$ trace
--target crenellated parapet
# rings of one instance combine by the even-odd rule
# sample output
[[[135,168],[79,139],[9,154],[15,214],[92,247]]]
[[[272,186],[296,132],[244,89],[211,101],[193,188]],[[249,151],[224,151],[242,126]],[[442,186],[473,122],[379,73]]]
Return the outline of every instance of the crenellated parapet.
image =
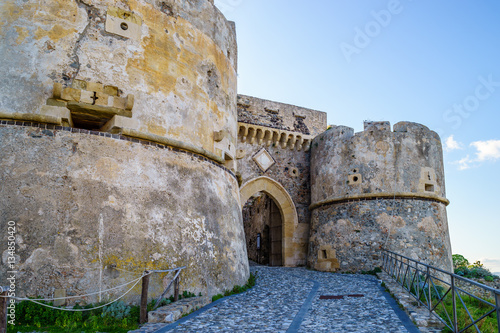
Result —
[[[308,151],[312,140],[313,136],[295,132],[251,124],[239,122],[238,125],[239,129],[238,134],[238,138],[242,143],[246,143],[258,145],[264,145],[267,147],[271,145],[278,146],[283,149],[287,149],[301,151],[301,150]]]
[[[394,125],[393,132],[388,122],[365,122],[365,130],[355,134],[353,129],[345,126],[334,126],[314,139],[312,146],[312,186],[318,190],[312,192],[312,204],[316,206],[330,201],[345,200],[351,197],[366,197],[372,195],[383,196],[391,196],[395,195],[416,197],[421,196],[428,199],[433,199],[447,204],[444,180],[444,169],[442,155],[442,146],[438,135],[423,125],[407,122],[400,122]]]
[[[380,264],[377,252],[380,248],[386,248],[447,270],[451,269],[451,249],[446,212],[449,202],[446,198],[442,148],[439,136],[423,125],[407,122],[396,123],[392,131],[389,122],[365,122],[364,131],[357,133],[351,128],[343,126],[335,126],[313,139],[311,151],[311,228],[308,266],[321,270],[359,271],[372,269]]]

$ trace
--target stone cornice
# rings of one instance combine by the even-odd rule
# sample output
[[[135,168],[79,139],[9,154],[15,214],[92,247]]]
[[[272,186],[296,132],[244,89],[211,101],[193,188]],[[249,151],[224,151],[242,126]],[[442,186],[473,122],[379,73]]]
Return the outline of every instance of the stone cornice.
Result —
[[[445,198],[430,194],[422,193],[400,192],[393,193],[383,192],[381,193],[374,193],[362,194],[339,197],[331,198],[311,204],[309,207],[311,211],[320,207],[327,205],[335,204],[353,201],[373,200],[382,199],[410,199],[425,200],[434,201],[445,205],[449,205],[449,200]]]

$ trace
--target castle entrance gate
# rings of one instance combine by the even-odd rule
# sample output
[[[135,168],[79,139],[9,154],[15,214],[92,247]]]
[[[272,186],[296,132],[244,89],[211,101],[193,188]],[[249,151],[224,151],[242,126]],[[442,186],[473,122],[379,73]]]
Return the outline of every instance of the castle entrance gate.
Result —
[[[272,266],[291,266],[295,265],[295,249],[296,245],[293,241],[293,236],[298,220],[294,204],[290,196],[281,184],[270,178],[264,176],[253,179],[247,182],[241,187],[240,192],[241,203],[247,244],[247,251],[250,259],[263,264],[268,264]]]
[[[275,266],[279,266],[283,265],[282,246],[282,217],[278,207],[272,198],[263,192],[258,192],[250,197],[243,207],[243,219],[248,258],[260,264]]]

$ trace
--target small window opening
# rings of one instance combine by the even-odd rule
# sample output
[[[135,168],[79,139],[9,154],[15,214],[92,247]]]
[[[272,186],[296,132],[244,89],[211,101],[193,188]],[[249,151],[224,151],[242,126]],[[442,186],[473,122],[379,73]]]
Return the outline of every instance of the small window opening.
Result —
[[[425,184],[425,191],[428,192],[434,192],[434,185],[432,184]]]
[[[128,30],[128,24],[124,22],[123,21],[120,25],[120,28],[123,30]]]
[[[327,251],[326,250],[322,250],[322,254],[323,258],[321,259],[327,259]]]
[[[353,179],[354,182],[356,182],[360,179],[356,176],[354,176]]]

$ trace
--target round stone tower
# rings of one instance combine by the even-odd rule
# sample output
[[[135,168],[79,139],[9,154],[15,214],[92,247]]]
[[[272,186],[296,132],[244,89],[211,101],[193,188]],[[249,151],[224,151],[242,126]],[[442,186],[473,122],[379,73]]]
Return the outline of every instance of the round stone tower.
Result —
[[[442,150],[439,136],[425,126],[407,122],[396,123],[392,132],[388,122],[366,122],[364,131],[355,134],[352,128],[341,126],[333,127],[314,139],[311,150],[312,220],[308,262],[308,266],[321,270],[359,271],[370,270],[380,265],[380,249],[384,248],[411,257],[447,270],[451,269],[451,249],[446,212],[448,201],[445,197],[445,189]]]
[[[239,199],[239,191],[233,165],[237,125],[236,96],[236,40],[234,23],[227,21],[210,0],[173,1],[136,0],[126,1],[69,0],[33,1],[8,0],[0,2],[0,74],[4,83],[0,87],[0,224],[4,237],[1,247],[5,265],[8,221],[16,222],[16,244],[17,296],[50,296],[57,290],[59,294],[78,295],[115,286],[131,280],[146,269],[165,269],[187,265],[181,276],[181,290],[213,294],[246,282],[249,272]],[[157,273],[150,284],[150,294],[161,292],[167,280]],[[0,276],[6,276],[7,266],[1,265]],[[131,294],[139,295],[140,285]]]

